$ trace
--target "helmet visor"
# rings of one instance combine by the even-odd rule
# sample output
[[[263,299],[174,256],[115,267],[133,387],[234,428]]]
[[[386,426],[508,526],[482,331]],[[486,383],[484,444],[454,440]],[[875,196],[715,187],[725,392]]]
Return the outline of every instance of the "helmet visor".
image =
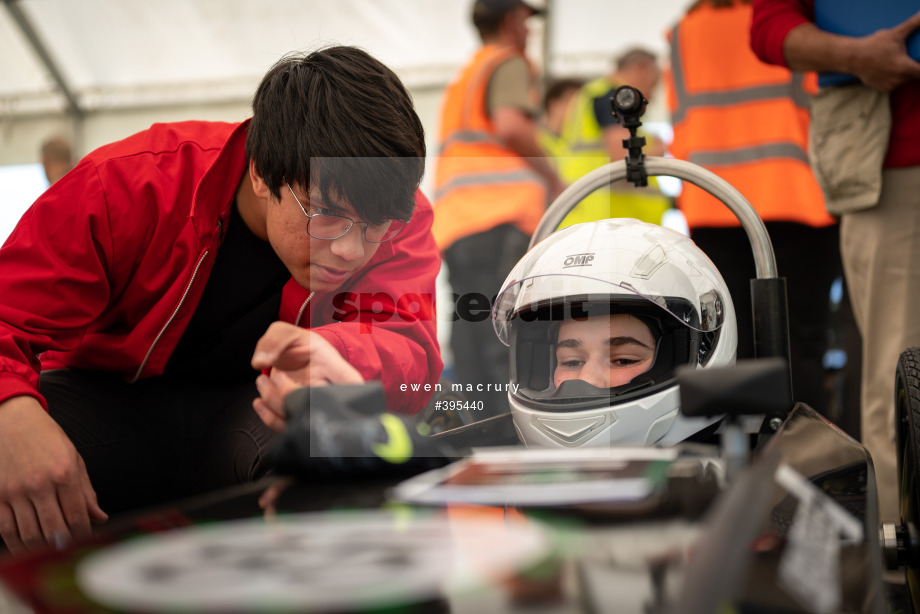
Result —
[[[671,318],[681,325],[700,332],[714,332],[724,324],[726,299],[715,282],[698,269],[693,268],[698,275],[675,277],[663,286],[657,279],[655,288],[639,279],[610,281],[579,274],[556,273],[525,276],[508,284],[496,299],[492,312],[493,327],[501,342],[510,346],[511,332],[516,323],[548,318],[555,320],[584,317],[583,304],[600,302],[623,305],[622,311],[628,313],[635,309],[645,311],[651,309],[661,317]]]

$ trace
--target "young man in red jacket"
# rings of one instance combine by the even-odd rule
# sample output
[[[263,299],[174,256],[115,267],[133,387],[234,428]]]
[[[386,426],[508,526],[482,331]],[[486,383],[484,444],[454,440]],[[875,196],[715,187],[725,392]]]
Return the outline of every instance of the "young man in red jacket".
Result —
[[[274,395],[279,387],[382,380],[391,410],[414,414],[426,403],[428,394],[403,384],[435,384],[441,370],[432,303],[440,257],[430,232],[433,211],[418,189],[425,160],[424,130],[397,75],[361,50],[335,46],[310,54],[284,57],[266,74],[253,99],[253,118],[237,125],[203,122],[162,124],[92,152],[37,200],[0,250],[0,537],[13,552],[59,544],[87,533],[105,514],[263,477],[272,430],[281,423],[256,389]],[[301,351],[295,364],[277,364],[275,355],[252,357],[257,341],[278,320],[266,338]],[[257,368],[279,367],[256,381]]]

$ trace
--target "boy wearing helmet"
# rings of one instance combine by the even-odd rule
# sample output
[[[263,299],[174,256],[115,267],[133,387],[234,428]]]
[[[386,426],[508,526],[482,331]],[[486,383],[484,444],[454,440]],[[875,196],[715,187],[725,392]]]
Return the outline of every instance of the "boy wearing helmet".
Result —
[[[511,350],[511,382],[509,400],[516,429],[524,444],[572,447],[620,444],[644,445],[676,443],[709,430],[718,420],[679,416],[679,393],[674,372],[683,364],[704,368],[734,364],[737,341],[735,315],[728,290],[718,270],[689,238],[668,229],[630,219],[614,219],[576,225],[557,232],[532,249],[509,274],[493,309],[493,323],[498,336]]]
[[[656,340],[650,327],[637,317],[623,312],[606,316],[597,316],[584,319],[571,319],[563,321],[559,327],[555,352],[556,365],[553,378],[554,384],[558,388],[562,382],[577,379],[585,381],[598,388],[610,388],[626,384],[649,369],[654,361]]]

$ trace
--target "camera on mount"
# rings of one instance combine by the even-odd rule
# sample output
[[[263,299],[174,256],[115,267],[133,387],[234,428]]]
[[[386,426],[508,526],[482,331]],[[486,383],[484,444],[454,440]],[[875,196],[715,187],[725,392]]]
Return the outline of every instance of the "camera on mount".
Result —
[[[637,88],[625,85],[616,89],[611,101],[611,109],[613,114],[620,122],[625,127],[634,133],[634,129],[641,125],[640,119],[647,107],[648,101]]]
[[[639,89],[626,85],[617,88],[611,99],[611,110],[622,126],[628,129],[631,137],[622,141],[628,153],[625,159],[627,167],[626,179],[638,187],[648,186],[648,175],[644,165],[644,156],[642,149],[646,144],[645,137],[637,136],[637,129],[642,123],[640,119],[647,107],[648,102]]]

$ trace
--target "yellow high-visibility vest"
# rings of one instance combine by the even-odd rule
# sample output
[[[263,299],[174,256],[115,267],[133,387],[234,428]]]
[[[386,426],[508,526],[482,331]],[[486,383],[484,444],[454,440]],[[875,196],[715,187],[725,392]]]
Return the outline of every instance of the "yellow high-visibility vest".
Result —
[[[553,133],[546,129],[542,129],[538,131],[538,143],[545,153],[548,161],[558,170],[558,165],[560,160],[568,156],[568,149],[561,136]]]
[[[565,183],[570,184],[592,171],[611,162],[603,137],[604,129],[597,122],[594,112],[594,100],[618,85],[603,76],[583,86],[572,99],[562,129],[562,139],[568,151],[566,157],[560,159],[558,165],[560,176]],[[629,217],[652,223],[659,224],[665,211],[671,208],[671,200],[661,193],[654,177],[649,177],[649,186],[638,188],[623,180],[611,184],[610,189],[602,188],[595,191],[574,208],[560,224],[560,228],[577,223],[617,217]]]

